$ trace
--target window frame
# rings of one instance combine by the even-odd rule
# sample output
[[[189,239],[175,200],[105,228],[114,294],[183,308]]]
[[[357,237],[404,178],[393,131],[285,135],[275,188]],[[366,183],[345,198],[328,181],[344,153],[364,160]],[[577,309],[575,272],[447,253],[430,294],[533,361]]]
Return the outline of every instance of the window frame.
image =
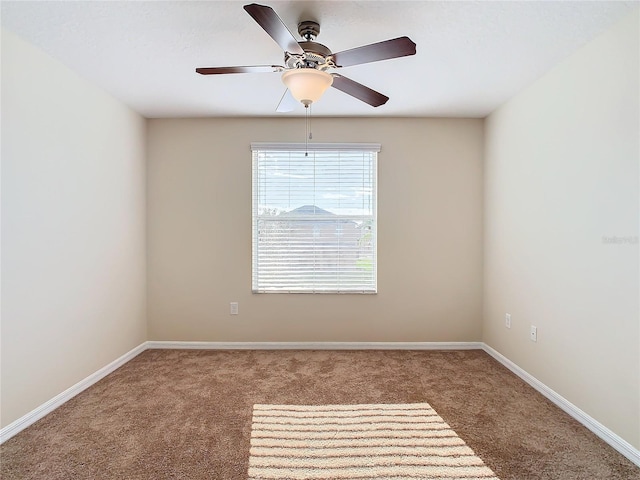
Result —
[[[252,196],[252,244],[251,273],[252,293],[261,294],[340,294],[377,294],[377,239],[378,163],[381,146],[376,143],[317,143],[311,144],[293,143],[251,142],[252,180],[251,192]],[[371,171],[372,196],[371,203],[372,215],[366,215],[367,220],[371,220],[374,228],[372,234],[372,253],[373,261],[372,282],[368,285],[363,285],[359,288],[350,289],[337,283],[334,288],[308,288],[276,288],[258,284],[259,274],[256,270],[258,263],[258,225],[260,218],[258,211],[259,203],[256,191],[259,179],[257,165],[258,155],[265,152],[355,152],[361,152],[372,155],[370,167]],[[363,216],[353,215],[354,218]],[[314,179],[316,174],[314,170]]]

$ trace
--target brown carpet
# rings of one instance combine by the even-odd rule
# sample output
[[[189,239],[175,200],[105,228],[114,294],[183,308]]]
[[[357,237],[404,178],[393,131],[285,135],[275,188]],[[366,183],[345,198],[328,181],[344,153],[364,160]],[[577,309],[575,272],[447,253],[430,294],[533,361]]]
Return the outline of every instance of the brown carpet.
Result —
[[[482,351],[184,351],[148,350],[0,447],[0,474],[2,479],[247,479],[253,404],[311,405],[428,403],[501,480],[554,479],[599,479],[640,480],[640,470]]]

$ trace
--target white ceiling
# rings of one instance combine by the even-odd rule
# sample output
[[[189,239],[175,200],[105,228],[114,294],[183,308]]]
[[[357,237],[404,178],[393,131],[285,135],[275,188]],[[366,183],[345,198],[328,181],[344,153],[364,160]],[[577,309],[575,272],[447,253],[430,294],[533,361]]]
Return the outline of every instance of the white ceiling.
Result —
[[[391,97],[387,104],[375,109],[332,88],[313,107],[314,116],[430,116],[483,117],[639,5],[637,1],[452,2],[448,1],[259,1],[273,8],[297,37],[297,22],[312,19],[322,24],[318,40],[335,52],[405,35],[417,43],[417,55],[341,69],[339,73]],[[195,67],[244,65],[283,64],[283,51],[241,7],[251,1],[93,1],[31,2],[1,1],[1,25],[34,44],[146,117],[273,116],[284,89],[278,73],[202,76],[195,73]],[[302,105],[288,116],[304,114]]]

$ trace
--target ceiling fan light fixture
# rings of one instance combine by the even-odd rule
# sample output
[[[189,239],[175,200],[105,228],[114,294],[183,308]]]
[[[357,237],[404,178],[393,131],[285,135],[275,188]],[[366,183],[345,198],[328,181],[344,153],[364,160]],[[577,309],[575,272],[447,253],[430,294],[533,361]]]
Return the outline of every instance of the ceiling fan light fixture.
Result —
[[[296,100],[302,103],[306,106],[320,99],[323,94],[333,83],[333,76],[326,72],[312,68],[300,68],[286,71],[282,74],[282,80]]]

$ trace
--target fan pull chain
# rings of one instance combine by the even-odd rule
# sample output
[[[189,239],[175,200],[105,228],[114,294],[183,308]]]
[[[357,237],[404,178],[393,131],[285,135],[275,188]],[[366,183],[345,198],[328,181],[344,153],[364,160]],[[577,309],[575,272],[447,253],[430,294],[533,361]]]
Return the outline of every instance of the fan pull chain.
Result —
[[[310,112],[309,105],[307,102],[305,105],[305,157],[309,156],[308,155],[308,141],[311,137],[310,128]]]

